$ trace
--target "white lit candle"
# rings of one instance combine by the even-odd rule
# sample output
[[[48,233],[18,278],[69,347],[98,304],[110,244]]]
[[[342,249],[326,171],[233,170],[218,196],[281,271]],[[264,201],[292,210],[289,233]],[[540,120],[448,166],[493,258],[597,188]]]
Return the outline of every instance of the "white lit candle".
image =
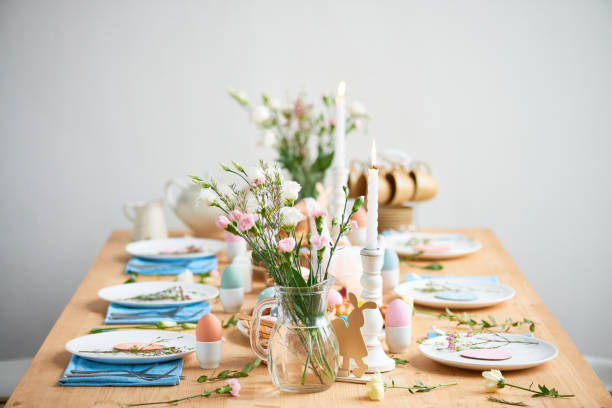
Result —
[[[337,95],[335,99],[336,109],[335,141],[334,166],[337,167],[345,167],[345,134],[346,114],[344,98],[346,87],[346,83],[342,80],[338,86]]]
[[[378,170],[376,167],[376,155],[375,140],[372,141],[371,158],[371,166],[368,170],[367,204],[367,230],[366,249],[378,249]]]

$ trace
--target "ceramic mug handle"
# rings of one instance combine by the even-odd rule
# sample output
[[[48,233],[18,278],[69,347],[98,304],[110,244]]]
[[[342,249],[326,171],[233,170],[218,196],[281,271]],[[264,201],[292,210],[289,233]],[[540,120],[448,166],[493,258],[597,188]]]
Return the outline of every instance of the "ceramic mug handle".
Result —
[[[128,202],[123,205],[123,212],[126,217],[129,221],[133,223],[134,221],[133,208],[134,210],[135,205],[134,203]]]
[[[277,304],[276,298],[270,298],[264,300],[257,304],[253,312],[251,320],[250,331],[250,341],[251,347],[254,352],[257,356],[259,358],[265,362],[267,361],[267,352],[261,345],[259,334],[260,330],[260,325],[262,312],[267,309],[270,309]]]
[[[164,189],[165,195],[165,199],[171,208],[176,208],[176,205],[181,192],[185,187],[184,183],[179,179],[170,179],[166,184]]]

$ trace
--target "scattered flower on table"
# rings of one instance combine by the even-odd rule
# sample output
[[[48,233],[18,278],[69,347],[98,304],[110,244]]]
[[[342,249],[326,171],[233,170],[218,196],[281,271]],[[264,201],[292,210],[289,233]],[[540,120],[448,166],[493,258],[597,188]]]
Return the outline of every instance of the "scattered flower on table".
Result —
[[[519,386],[507,383],[501,372],[498,370],[495,369],[482,372],[482,375],[485,379],[485,391],[491,393],[496,392],[498,388],[510,387],[526,391],[533,393],[532,397],[541,397],[564,398],[574,397],[574,394],[560,394],[559,391],[554,388],[549,388],[545,385],[538,385],[538,389],[532,389],[530,384],[529,388]]]
[[[241,388],[241,386],[237,378],[227,379],[226,382],[229,386],[230,384],[231,389],[230,394],[235,397],[239,396],[239,392]]]
[[[370,376],[370,381],[367,382],[366,387],[366,396],[372,400],[376,400],[381,401],[384,399],[384,395],[385,387],[384,381],[380,372],[378,372]]]
[[[498,388],[503,388],[505,384],[505,380],[500,371],[495,369],[491,370],[482,372],[482,376],[485,378],[485,382],[484,386],[487,393],[496,392]]]
[[[183,272],[177,275],[176,277],[176,281],[181,282],[193,283],[193,272],[190,270],[188,269]]]

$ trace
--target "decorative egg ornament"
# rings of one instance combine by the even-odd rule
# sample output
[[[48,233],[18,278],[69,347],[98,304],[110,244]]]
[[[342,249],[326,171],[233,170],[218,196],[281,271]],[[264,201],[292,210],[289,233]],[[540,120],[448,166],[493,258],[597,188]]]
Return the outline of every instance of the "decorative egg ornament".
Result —
[[[222,326],[217,317],[210,313],[208,313],[201,317],[196,326],[196,357],[200,364],[200,368],[207,369],[217,368],[221,360],[222,352]]]
[[[386,342],[391,353],[401,353],[406,351],[410,344],[411,340],[411,332],[412,310],[410,306],[407,303],[400,299],[394,299],[389,305],[386,311],[386,328],[385,326]]]
[[[389,248],[385,248],[384,253],[384,258],[381,273],[383,281],[383,290],[387,291],[391,290],[397,286],[399,282],[400,271],[399,268],[399,258],[396,252]]]
[[[231,313],[238,312],[244,301],[244,292],[242,271],[235,265],[229,265],[223,272],[221,278],[220,297],[221,303],[226,313]]]

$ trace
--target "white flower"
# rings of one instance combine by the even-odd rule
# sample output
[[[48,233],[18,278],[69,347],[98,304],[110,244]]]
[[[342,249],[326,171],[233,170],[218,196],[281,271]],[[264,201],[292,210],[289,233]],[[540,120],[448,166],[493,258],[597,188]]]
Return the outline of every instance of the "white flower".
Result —
[[[246,167],[245,171],[247,175],[250,182],[254,182],[255,180],[259,179],[263,180],[265,177],[265,173],[263,169],[259,166],[251,166],[247,168]]]
[[[252,120],[257,124],[261,125],[268,121],[271,117],[271,113],[269,108],[263,105],[260,105],[253,110],[252,115]]]
[[[216,193],[212,190],[207,188],[208,189],[204,189],[200,190],[199,196],[198,198],[198,202],[204,205],[210,206],[217,201],[218,197]]]
[[[168,320],[160,320],[156,325],[157,327],[161,329],[168,328],[176,327],[177,325],[178,324],[174,321]]]
[[[176,281],[181,282],[186,282],[193,283],[193,274],[191,270],[187,269],[185,271],[181,273],[176,276]]]
[[[505,380],[500,371],[495,369],[491,370],[482,372],[482,375],[485,379],[485,384],[484,384],[486,392],[496,392],[498,388],[502,388],[505,384]]]
[[[281,109],[281,103],[279,99],[275,98],[271,98],[269,101],[269,105],[273,110],[277,111]]]
[[[284,207],[280,209],[281,224],[284,226],[290,226],[294,227],[301,221],[305,218],[303,214],[298,210],[294,207]]]
[[[349,110],[349,111],[352,116],[364,116],[366,113],[366,109],[364,105],[360,102],[356,101],[350,105]]]
[[[281,186],[281,197],[283,202],[292,201],[297,200],[299,193],[301,189],[301,185],[294,181],[284,181]]]
[[[273,147],[276,142],[276,135],[274,131],[270,129],[267,129],[262,133],[258,142],[258,145],[262,147]]]
[[[366,387],[366,395],[369,399],[374,400],[382,401],[384,398],[384,394],[385,386],[384,381],[380,373],[378,372],[370,376],[370,381],[367,382]]]

